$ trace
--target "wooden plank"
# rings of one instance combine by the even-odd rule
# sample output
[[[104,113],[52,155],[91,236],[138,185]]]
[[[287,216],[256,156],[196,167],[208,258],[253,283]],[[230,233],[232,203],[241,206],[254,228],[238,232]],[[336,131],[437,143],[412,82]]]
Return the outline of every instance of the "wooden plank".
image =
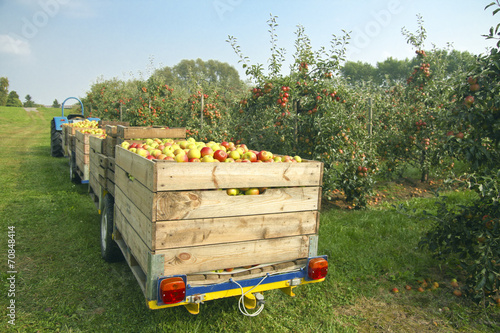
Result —
[[[264,194],[256,195],[228,196],[225,191],[212,190],[206,191],[157,192],[154,204],[151,212],[145,210],[149,207],[145,207],[144,212],[147,217],[151,216],[153,221],[166,220],[193,219],[219,217],[242,216],[251,215],[306,211],[313,211],[318,209],[319,187],[292,187],[288,188],[268,188]]]
[[[154,245],[152,240],[154,239],[154,225],[151,220],[151,219],[144,215],[138,207],[138,205],[144,205],[149,199],[149,205],[152,201],[152,194],[147,198],[140,198],[141,202],[134,201],[125,194],[121,183],[119,182],[115,188],[115,206],[126,216],[129,223],[136,231],[140,237],[150,250],[154,250]]]
[[[95,136],[90,136],[89,141],[89,145],[91,149],[93,149],[96,154],[102,154],[103,152],[103,138]]]
[[[115,183],[115,175],[114,171],[108,168],[106,170],[106,178],[110,181],[114,183]]]
[[[156,187],[152,190],[160,191],[167,190],[232,188],[263,187],[308,186],[321,186],[322,179],[321,178],[322,163],[313,161],[298,163],[174,163],[166,161],[157,161]]]
[[[107,168],[112,170],[113,172],[115,169],[115,158],[113,157],[107,157]]]
[[[115,157],[115,151],[116,141],[117,139],[113,137],[108,136],[103,140],[105,140],[104,145],[104,154],[109,157]]]
[[[116,147],[116,163],[152,191],[233,188],[262,187],[316,186],[322,186],[322,177],[323,163],[315,161],[307,161],[300,163],[179,163],[172,161],[159,160],[150,161],[121,147]]]
[[[148,267],[147,263],[148,253],[150,251],[146,245],[138,235],[134,229],[129,223],[127,219],[120,209],[115,205],[114,216],[115,224],[127,246],[129,247],[130,251],[137,261],[142,269],[146,274],[148,273],[147,269]]]
[[[116,126],[119,125],[125,126],[129,126],[130,123],[125,121],[107,120],[99,120],[98,125],[99,129],[100,128],[106,129],[107,126],[110,126],[115,128],[115,133],[116,131]]]
[[[78,166],[78,160],[80,160],[81,165],[86,164],[84,165],[88,165],[90,160],[90,157],[88,153],[86,153],[83,151],[78,147],[77,146],[75,151],[77,163]]]
[[[111,195],[115,196],[115,184],[108,179],[106,183],[106,189]]]
[[[305,212],[259,215],[205,219],[189,220],[165,221],[156,222],[155,238],[153,241],[155,250],[181,247],[198,246],[255,240],[277,238],[302,235],[311,235],[317,233],[317,228],[318,212],[313,211]]]
[[[121,167],[117,167],[115,171],[116,182],[125,195],[135,204],[148,219],[154,222],[164,220],[195,219],[242,216],[260,214],[267,214],[318,210],[318,203],[320,192],[320,187],[268,188],[263,194],[255,195],[229,196],[226,191],[218,190],[205,190],[162,192],[153,192],[135,179],[131,179]]]
[[[107,189],[108,186],[107,179],[101,176],[102,175],[97,175],[96,177],[100,186],[104,188],[105,189]]]
[[[148,127],[127,127],[118,125],[117,128],[117,137],[124,139],[134,139],[138,138],[142,139],[151,138],[186,138],[186,128],[170,128]]]
[[[220,269],[224,267],[237,267],[257,264],[291,260],[295,260],[299,258],[306,258],[308,254],[309,237],[305,236],[290,237],[244,242],[219,244],[213,245],[155,251],[155,254],[161,254],[165,256],[164,275],[183,274],[187,274]]]
[[[147,159],[131,152],[121,147],[116,147],[116,156],[115,160],[116,164],[126,172],[130,174],[147,188],[151,190],[154,188],[155,172],[154,162]],[[171,163],[177,163],[176,161]]]

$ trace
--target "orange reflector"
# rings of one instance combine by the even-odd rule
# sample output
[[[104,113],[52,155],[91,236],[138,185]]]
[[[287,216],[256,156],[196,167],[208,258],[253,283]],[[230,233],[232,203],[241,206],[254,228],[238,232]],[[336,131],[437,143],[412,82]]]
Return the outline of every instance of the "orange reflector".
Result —
[[[161,297],[164,304],[171,304],[180,302],[185,299],[186,291],[186,287],[184,281],[181,277],[173,277],[171,278],[167,278],[161,281],[160,286]]]
[[[328,262],[326,259],[319,257],[321,258],[316,258],[312,259],[309,261],[308,270],[308,275],[310,279],[315,280],[321,279],[325,277],[327,275],[328,269]]]

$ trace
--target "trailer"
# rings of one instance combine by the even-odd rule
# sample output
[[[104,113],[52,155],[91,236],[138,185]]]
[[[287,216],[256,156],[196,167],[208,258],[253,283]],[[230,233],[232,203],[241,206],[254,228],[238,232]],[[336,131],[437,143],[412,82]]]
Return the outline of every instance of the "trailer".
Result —
[[[185,128],[139,128],[120,126],[106,126],[107,142],[95,137],[89,137],[90,149],[89,193],[101,215],[101,252],[103,259],[109,262],[125,259],[143,291],[149,309],[160,309],[183,305],[192,314],[199,313],[201,304],[208,301],[235,296],[239,298],[239,310],[246,315],[256,315],[264,309],[264,292],[277,289],[293,297],[293,289],[301,285],[324,281],[328,270],[328,258],[324,255],[318,255],[318,236],[323,166],[321,162],[306,160],[301,163],[181,163],[163,160],[149,160],[122,147],[122,142],[140,138],[185,138]],[[265,188],[261,195],[230,196],[226,193],[228,188]]]

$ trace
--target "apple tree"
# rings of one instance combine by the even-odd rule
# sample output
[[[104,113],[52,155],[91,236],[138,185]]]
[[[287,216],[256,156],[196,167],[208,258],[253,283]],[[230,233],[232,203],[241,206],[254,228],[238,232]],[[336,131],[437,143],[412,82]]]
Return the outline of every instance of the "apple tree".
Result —
[[[467,173],[457,177],[461,180],[461,184],[476,192],[478,197],[467,205],[456,207],[444,200],[439,202],[437,214],[429,215],[437,221],[422,241],[422,245],[447,262],[460,265],[466,273],[468,293],[477,301],[493,302],[493,296],[500,291],[500,125],[500,87],[498,79],[500,75],[500,23],[486,37],[492,39],[499,39],[498,44],[486,54],[479,56],[476,64],[470,71],[467,77],[456,88],[455,102],[447,115],[450,123],[457,124],[461,130],[457,133],[451,132],[448,137],[447,148],[454,156],[466,162],[470,167]],[[486,7],[496,6],[494,14],[500,11],[500,4],[495,2]]]
[[[235,38],[230,36],[228,40],[243,64],[247,74],[253,78],[255,85],[246,97],[241,100],[236,110],[238,116],[237,135],[243,139],[248,146],[284,154],[296,154],[309,159],[316,159],[325,162],[324,185],[324,194],[337,189],[344,191],[348,200],[358,207],[366,206],[366,197],[371,191],[376,164],[366,142],[366,122],[358,117],[358,102],[355,95],[338,76],[340,65],[345,60],[345,51],[349,38],[347,32],[340,38],[333,36],[330,49],[321,48],[317,51],[312,50],[310,39],[305,33],[303,27],[299,26],[296,31],[295,51],[289,75],[282,75],[282,68],[285,57],[285,50],[277,47],[276,17],[272,17],[268,22],[271,35],[271,55],[267,74],[261,64],[250,65],[248,58],[244,57]]]

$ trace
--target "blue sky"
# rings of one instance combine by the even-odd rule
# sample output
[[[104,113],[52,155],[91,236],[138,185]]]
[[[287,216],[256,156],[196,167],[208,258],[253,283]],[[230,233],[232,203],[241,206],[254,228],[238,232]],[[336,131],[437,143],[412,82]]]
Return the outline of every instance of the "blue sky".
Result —
[[[322,46],[329,47],[332,35],[342,36],[342,30],[351,31],[351,43],[348,49],[348,60],[368,62],[374,64],[390,56],[400,59],[414,56],[414,50],[406,42],[401,32],[402,26],[413,32],[417,29],[417,13],[422,15],[427,32],[426,49],[430,49],[433,44],[444,49],[449,41],[458,50],[479,54],[495,44],[480,37],[498,23],[500,16],[493,17],[490,10],[484,11],[484,7],[493,0],[375,0],[371,1],[309,0],[266,1],[262,0],[141,0],[0,0],[0,77],[8,77],[11,90],[17,91],[22,101],[28,93],[35,102],[50,105],[56,98],[60,103],[69,96],[83,97],[93,83],[101,79],[117,79],[146,78],[156,68],[175,65],[183,59],[214,59],[234,65],[244,80],[244,73],[227,39],[229,34],[236,37],[243,53],[250,58],[251,64],[260,63],[266,65],[270,54],[270,41],[267,22],[271,14],[278,17],[278,46],[287,49],[287,61],[291,61],[294,51],[295,32],[298,24],[303,26],[315,50]]]

